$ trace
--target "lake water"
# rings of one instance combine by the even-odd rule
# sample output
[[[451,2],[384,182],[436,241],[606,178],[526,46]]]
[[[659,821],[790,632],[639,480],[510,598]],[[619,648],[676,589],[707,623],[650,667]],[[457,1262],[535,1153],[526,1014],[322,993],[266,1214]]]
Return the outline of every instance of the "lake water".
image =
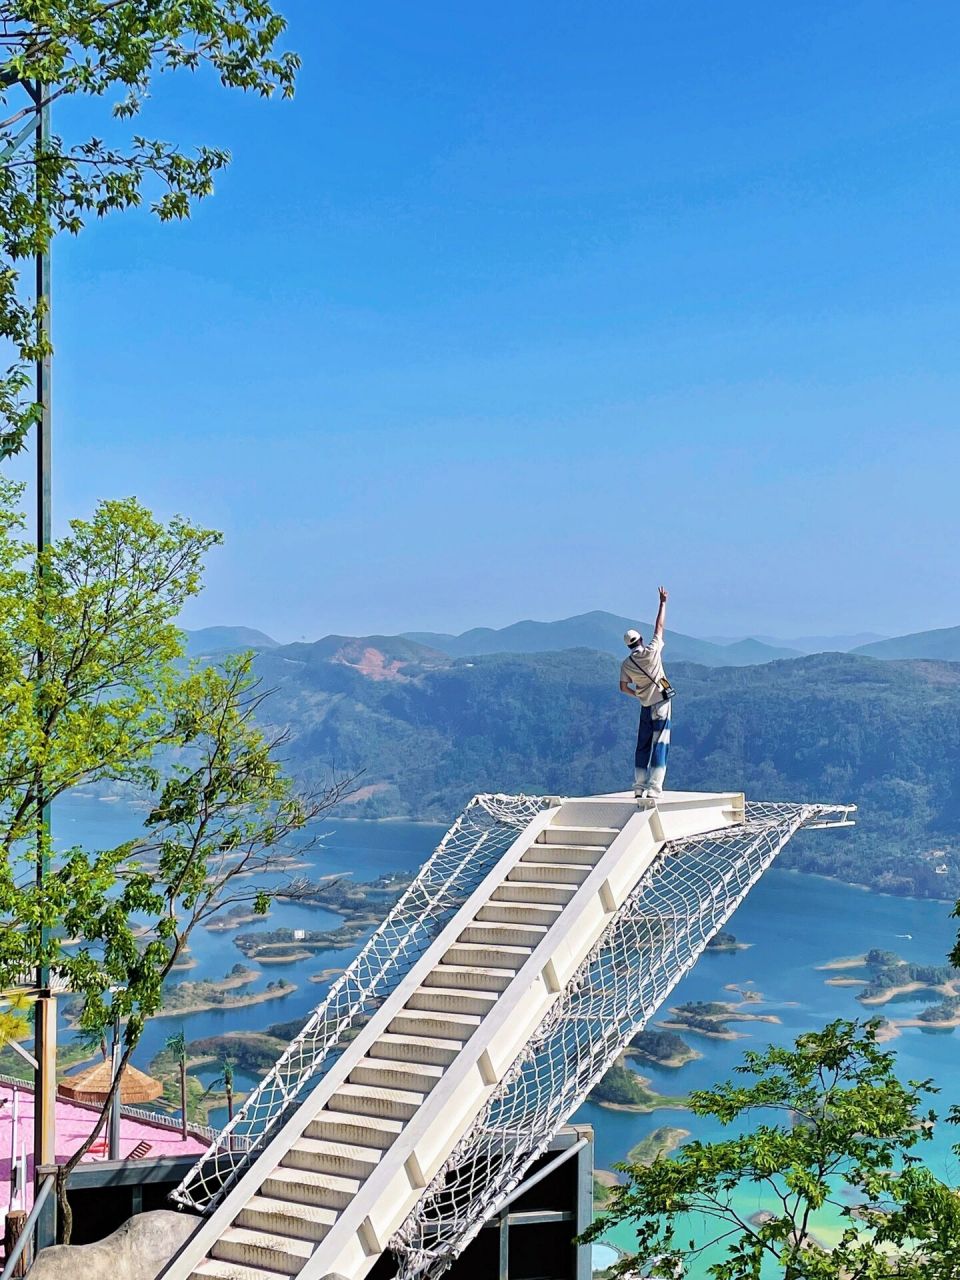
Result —
[[[879,896],[822,878],[772,870],[752,892],[730,926],[749,950],[705,954],[667,1002],[739,998],[725,989],[728,983],[760,991],[765,1000],[750,1010],[778,1016],[779,1024],[730,1024],[747,1034],[734,1041],[716,1041],[693,1035],[684,1036],[704,1056],[676,1071],[633,1062],[661,1093],[676,1095],[728,1078],[746,1048],[793,1041],[797,1034],[838,1017],[864,1016],[855,987],[829,987],[817,966],[840,955],[854,955],[880,946],[915,962],[943,964],[958,926],[943,903]],[[299,986],[291,996],[247,1009],[206,1012],[149,1023],[134,1060],[145,1069],[167,1037],[182,1027],[188,1040],[232,1030],[260,1029],[274,1022],[305,1018],[322,997],[327,986],[309,982],[311,973],[348,963],[354,951],[320,952],[297,963],[265,966],[252,991],[281,976]],[[393,870],[415,870],[430,853],[444,829],[432,825],[403,822],[330,821],[321,846],[308,852],[308,877],[347,871],[360,881]],[[683,1111],[664,1111],[639,1116],[586,1103],[574,1117],[595,1127],[597,1167],[610,1168],[635,1144],[663,1124],[679,1126],[705,1141],[720,1135],[720,1129]],[[941,1114],[960,1101],[960,1032],[931,1032],[907,1028],[892,1044],[903,1078],[933,1077],[942,1090],[934,1105]],[[130,808],[87,798],[70,798],[54,808],[54,836],[58,846],[112,847],[135,832],[138,818]],[[198,965],[177,978],[221,977],[242,957],[233,942],[235,934],[198,931],[191,946]],[[279,927],[328,928],[339,919],[320,909],[280,904],[263,924],[242,927],[244,931]],[[960,1164],[950,1148],[960,1133],[945,1129],[921,1149],[924,1159],[945,1181],[960,1183]],[[927,999],[901,1001],[887,1013],[906,1018],[931,1001]],[[620,1227],[611,1242],[629,1249],[631,1230]],[[766,1206],[756,1197],[738,1206],[749,1215]],[[840,1217],[819,1226],[821,1236],[839,1229]],[[843,839],[842,833],[823,833],[823,841]],[[237,1088],[249,1088],[253,1082],[237,1076]],[[214,1113],[214,1124],[226,1118]]]

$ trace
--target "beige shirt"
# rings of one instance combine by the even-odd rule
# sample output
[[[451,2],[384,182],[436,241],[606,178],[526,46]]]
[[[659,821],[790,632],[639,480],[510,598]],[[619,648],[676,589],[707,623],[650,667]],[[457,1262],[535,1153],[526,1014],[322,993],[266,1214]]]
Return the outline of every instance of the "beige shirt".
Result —
[[[659,682],[665,677],[662,659],[663,639],[655,635],[649,644],[645,646],[637,645],[621,663],[620,681],[636,688],[639,699],[644,706],[651,706],[663,700],[662,690]]]

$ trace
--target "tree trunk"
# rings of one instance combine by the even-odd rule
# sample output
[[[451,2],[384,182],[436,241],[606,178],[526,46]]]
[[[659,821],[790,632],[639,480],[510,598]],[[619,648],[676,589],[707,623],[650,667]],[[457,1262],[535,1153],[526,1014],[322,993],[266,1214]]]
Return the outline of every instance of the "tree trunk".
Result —
[[[233,1119],[233,1091],[232,1086],[228,1084],[226,1087],[226,1102],[228,1117],[228,1123]]]
[[[4,1243],[5,1255],[8,1258],[22,1233],[28,1217],[26,1210],[9,1210],[6,1215],[6,1219]],[[26,1277],[31,1260],[30,1256],[31,1248],[28,1243],[12,1274],[17,1277]]]

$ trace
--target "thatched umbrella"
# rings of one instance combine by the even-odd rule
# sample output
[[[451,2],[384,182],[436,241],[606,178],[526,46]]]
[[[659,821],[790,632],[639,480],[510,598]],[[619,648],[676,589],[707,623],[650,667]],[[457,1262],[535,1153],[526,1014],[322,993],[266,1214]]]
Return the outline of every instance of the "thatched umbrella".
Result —
[[[112,1078],[112,1066],[110,1061],[104,1061],[65,1079],[59,1085],[59,1093],[63,1097],[80,1102],[102,1104],[110,1089]],[[136,1104],[154,1101],[163,1094],[163,1084],[128,1064],[123,1072],[120,1089],[121,1103]]]

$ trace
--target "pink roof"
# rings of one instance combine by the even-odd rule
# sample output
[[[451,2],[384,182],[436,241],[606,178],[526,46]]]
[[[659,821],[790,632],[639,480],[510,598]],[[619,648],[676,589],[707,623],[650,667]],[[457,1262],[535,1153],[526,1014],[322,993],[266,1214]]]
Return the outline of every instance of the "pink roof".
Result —
[[[141,1141],[150,1144],[149,1158],[201,1153],[207,1149],[207,1143],[190,1135],[183,1141],[178,1129],[156,1125],[124,1116],[121,1121],[120,1158],[126,1158]],[[56,1110],[56,1141],[57,1163],[64,1163],[92,1130],[99,1114],[93,1108],[58,1099]],[[9,1207],[10,1192],[11,1144],[13,1125],[13,1086],[0,1083],[0,1214]],[[22,1143],[27,1154],[28,1182],[25,1209],[30,1207],[33,1197],[33,1160],[32,1156],[34,1101],[33,1092],[25,1087],[18,1090],[18,1131],[16,1143],[16,1154],[18,1159]],[[106,1159],[105,1147],[100,1142],[106,1138],[105,1127],[93,1148],[84,1158],[83,1163]]]

